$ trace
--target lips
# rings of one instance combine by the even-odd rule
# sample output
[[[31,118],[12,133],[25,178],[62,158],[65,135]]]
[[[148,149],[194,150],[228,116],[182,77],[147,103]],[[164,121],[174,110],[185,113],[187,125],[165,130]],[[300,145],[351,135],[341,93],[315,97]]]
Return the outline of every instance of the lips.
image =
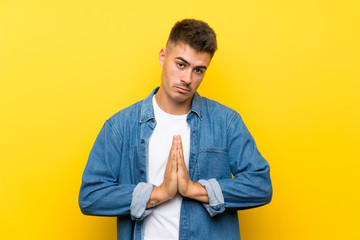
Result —
[[[175,87],[179,92],[183,93],[187,93],[191,91],[189,88],[182,87],[178,86]]]

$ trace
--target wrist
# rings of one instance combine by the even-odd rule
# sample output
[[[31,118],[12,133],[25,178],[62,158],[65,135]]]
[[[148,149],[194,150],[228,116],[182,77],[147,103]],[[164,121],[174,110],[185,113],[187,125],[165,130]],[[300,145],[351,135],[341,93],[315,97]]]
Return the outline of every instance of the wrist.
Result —
[[[169,194],[169,193],[166,188],[162,183],[161,185],[157,187],[153,187],[156,188],[157,194],[158,199],[162,202],[165,202],[173,198],[174,196]]]
[[[193,196],[197,195],[197,190],[198,192],[197,188],[196,183],[192,182],[194,181],[189,180],[189,182],[187,184],[186,192],[184,192],[183,191],[182,196],[190,198],[193,198]]]
[[[166,193],[161,186],[154,186],[149,200],[146,206],[148,208],[154,207],[168,200],[169,200]]]
[[[191,182],[188,189],[187,193],[184,195],[182,196],[197,200],[203,202],[208,203],[209,201],[207,191],[202,185],[196,182],[196,183],[191,181]]]

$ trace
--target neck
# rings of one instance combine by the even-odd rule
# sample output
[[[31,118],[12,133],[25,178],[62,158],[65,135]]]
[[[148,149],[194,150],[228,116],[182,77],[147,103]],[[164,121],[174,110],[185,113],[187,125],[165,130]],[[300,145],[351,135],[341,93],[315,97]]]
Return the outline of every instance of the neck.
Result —
[[[165,112],[169,114],[176,115],[184,115],[188,113],[190,109],[191,105],[191,99],[185,102],[178,102],[173,100],[168,97],[161,94],[160,90],[160,88],[158,92],[155,96],[155,99],[160,109]]]

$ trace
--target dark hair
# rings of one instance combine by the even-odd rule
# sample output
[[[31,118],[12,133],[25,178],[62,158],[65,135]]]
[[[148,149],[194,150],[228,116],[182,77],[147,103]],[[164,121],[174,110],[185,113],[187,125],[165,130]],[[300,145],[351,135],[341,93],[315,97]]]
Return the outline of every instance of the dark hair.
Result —
[[[169,36],[167,44],[171,43],[175,45],[175,46],[180,43],[184,43],[187,44],[197,51],[200,52],[205,52],[209,53],[212,58],[217,48],[216,34],[213,29],[206,23],[202,21],[193,19],[184,19],[177,22],[172,29]]]

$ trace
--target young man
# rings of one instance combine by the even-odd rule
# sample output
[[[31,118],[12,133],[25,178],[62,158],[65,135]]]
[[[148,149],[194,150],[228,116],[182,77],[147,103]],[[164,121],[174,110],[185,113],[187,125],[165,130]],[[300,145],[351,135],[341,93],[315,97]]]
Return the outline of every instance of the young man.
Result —
[[[204,22],[191,19],[186,19],[176,23],[171,32],[165,49],[161,49],[159,56],[160,63],[163,68],[160,88],[156,88],[147,98],[119,112],[106,121],[95,142],[83,175],[79,198],[80,207],[84,214],[106,216],[117,216],[118,239],[240,239],[237,210],[260,206],[271,202],[272,190],[268,164],[257,149],[254,140],[237,112],[216,102],[200,96],[196,91],[203,78],[217,47],[216,36],[213,30]]]

